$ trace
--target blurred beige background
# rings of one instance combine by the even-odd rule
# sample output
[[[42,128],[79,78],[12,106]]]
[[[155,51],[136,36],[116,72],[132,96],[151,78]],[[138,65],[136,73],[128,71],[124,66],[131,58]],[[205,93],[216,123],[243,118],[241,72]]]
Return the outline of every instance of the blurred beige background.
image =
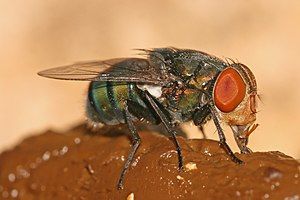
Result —
[[[171,46],[185,48],[199,49],[221,57],[228,57],[236,59],[250,67],[256,75],[259,87],[259,91],[263,98],[258,115],[260,126],[251,136],[250,147],[257,151],[278,150],[295,157],[300,158],[300,132],[298,127],[300,123],[300,106],[299,102],[300,94],[300,60],[300,1],[228,1],[200,1],[192,0],[182,1],[178,0],[166,1],[98,1],[94,0],[84,1],[37,0],[17,1],[0,0],[0,119],[1,126],[0,137],[0,150],[11,147],[29,134],[37,133],[51,127],[60,130],[68,127],[84,119],[84,105],[85,93],[87,86],[87,82],[70,82],[45,79],[37,76],[36,72],[46,68],[71,63],[75,61],[130,56],[136,54],[130,49]],[[226,128],[226,133],[232,147],[236,150],[231,131]],[[215,128],[210,124],[207,133],[212,138],[216,138]],[[191,132],[195,134],[194,129],[190,128]]]

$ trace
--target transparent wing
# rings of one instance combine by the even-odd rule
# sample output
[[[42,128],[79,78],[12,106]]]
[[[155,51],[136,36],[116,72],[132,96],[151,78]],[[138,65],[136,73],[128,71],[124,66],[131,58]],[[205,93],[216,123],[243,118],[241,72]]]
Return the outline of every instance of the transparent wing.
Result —
[[[97,61],[81,62],[71,65],[54,68],[39,72],[38,75],[45,77],[56,79],[67,80],[95,81],[104,81],[121,82],[119,81],[134,82],[149,83],[153,84],[162,85],[170,81],[166,75],[163,70],[156,66],[151,66],[147,59],[135,58],[119,58],[115,59],[101,61]]]

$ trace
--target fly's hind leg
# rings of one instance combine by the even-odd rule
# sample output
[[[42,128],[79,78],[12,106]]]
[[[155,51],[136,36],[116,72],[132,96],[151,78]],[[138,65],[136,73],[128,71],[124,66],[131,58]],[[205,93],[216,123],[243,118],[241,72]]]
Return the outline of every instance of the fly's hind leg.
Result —
[[[127,104],[126,104],[124,112],[125,120],[130,132],[132,140],[133,140],[132,146],[130,150],[129,154],[124,165],[119,178],[117,186],[118,189],[123,189],[123,184],[125,175],[133,160],[135,154],[140,144],[141,140],[137,132],[130,114],[128,110],[128,108]]]

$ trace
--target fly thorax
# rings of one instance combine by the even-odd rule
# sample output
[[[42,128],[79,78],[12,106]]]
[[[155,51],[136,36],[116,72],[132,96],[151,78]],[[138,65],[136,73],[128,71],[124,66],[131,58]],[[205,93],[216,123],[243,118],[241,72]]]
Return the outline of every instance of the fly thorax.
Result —
[[[170,113],[174,113],[173,118],[178,120],[181,121],[188,121],[192,119],[192,116],[196,108],[199,107],[199,99],[201,99],[201,97],[202,93],[197,89],[193,88],[187,88],[184,84],[168,88],[163,88],[163,102],[162,102],[165,107]]]
[[[206,94],[204,93],[203,92],[200,96],[199,100],[200,100],[199,104],[200,106],[201,107],[207,104],[208,104],[209,100],[210,101]]]
[[[199,71],[195,72],[195,74],[194,75],[190,77],[188,84],[203,91],[209,89],[211,84],[216,77],[220,70],[210,65],[204,65]]]

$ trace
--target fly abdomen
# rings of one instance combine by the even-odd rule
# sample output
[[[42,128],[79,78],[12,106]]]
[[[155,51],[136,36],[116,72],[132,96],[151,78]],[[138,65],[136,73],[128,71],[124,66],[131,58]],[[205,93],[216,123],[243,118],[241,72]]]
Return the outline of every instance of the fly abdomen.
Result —
[[[141,99],[138,93],[138,89],[134,83],[116,82],[118,83],[112,82],[91,82],[89,88],[88,94],[87,111],[87,115],[90,120],[94,122],[98,122],[103,123],[109,125],[114,125],[122,123],[125,123],[124,112],[124,108],[127,100],[131,100],[136,102],[142,106],[145,107],[144,103]]]

